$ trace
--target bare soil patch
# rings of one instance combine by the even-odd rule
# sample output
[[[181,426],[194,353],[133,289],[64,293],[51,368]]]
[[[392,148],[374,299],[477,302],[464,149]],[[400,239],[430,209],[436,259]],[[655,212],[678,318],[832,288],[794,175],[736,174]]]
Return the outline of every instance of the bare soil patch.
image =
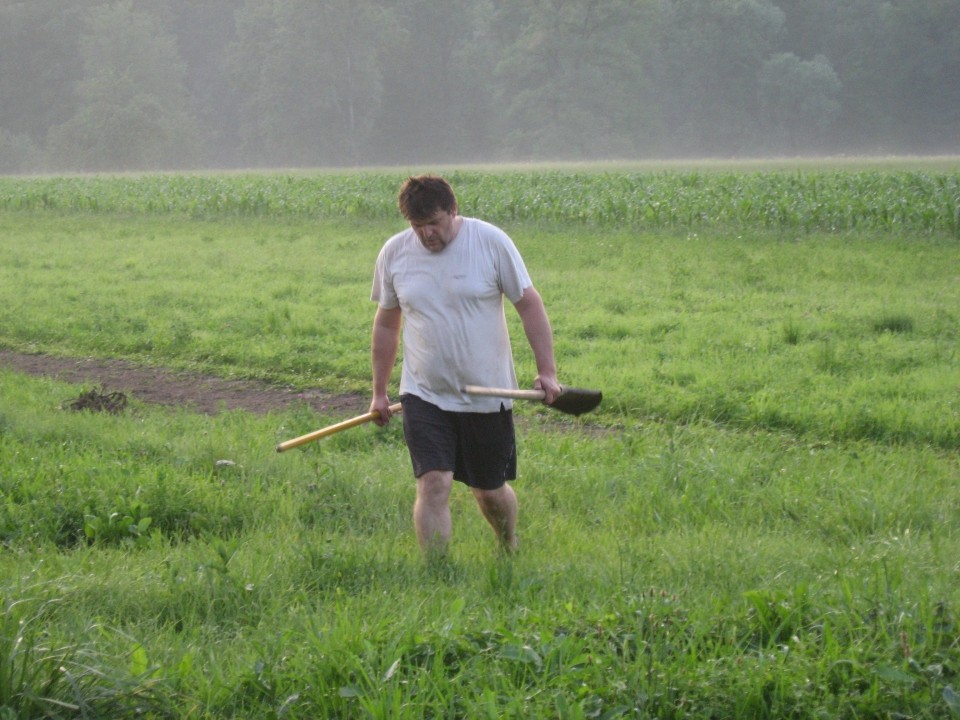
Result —
[[[226,379],[208,375],[141,366],[124,360],[89,358],[66,358],[40,354],[29,354],[0,349],[0,366],[28,375],[49,377],[69,383],[102,388],[104,392],[118,392],[143,402],[183,408],[207,414],[239,409],[261,414],[306,405],[319,413],[365,413],[369,400],[359,394],[332,394],[319,389],[298,390],[250,380]]]

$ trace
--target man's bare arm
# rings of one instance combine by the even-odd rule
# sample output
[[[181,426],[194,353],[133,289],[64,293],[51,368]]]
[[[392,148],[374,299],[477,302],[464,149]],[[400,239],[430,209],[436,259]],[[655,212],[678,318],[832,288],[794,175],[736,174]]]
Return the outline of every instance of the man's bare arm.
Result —
[[[370,407],[370,412],[377,411],[381,417],[373,422],[379,425],[385,425],[390,418],[388,390],[389,382],[398,352],[402,314],[400,307],[387,309],[378,307],[373,324],[371,347],[372,369],[372,385],[373,395]]]
[[[538,371],[535,387],[545,390],[545,402],[549,404],[554,401],[561,390],[557,377],[557,371],[553,347],[552,328],[541,297],[535,287],[531,286],[524,290],[523,296],[514,305],[521,319],[527,339],[533,351]]]

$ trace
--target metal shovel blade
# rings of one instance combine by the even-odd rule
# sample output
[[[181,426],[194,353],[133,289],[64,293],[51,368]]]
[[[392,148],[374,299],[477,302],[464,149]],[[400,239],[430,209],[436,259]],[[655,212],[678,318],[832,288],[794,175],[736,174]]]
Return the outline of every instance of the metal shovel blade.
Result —
[[[550,406],[562,412],[576,416],[589,412],[597,408],[602,400],[602,391],[596,390],[564,387],[559,395]]]

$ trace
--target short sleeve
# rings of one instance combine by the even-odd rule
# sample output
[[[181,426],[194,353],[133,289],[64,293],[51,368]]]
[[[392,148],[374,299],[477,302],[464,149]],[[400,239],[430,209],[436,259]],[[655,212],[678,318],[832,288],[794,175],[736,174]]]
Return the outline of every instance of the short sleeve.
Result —
[[[388,251],[386,245],[381,250],[376,263],[371,291],[371,300],[378,303],[382,307],[386,309],[391,309],[397,307],[399,303],[392,281],[392,276],[389,272],[387,259]]]

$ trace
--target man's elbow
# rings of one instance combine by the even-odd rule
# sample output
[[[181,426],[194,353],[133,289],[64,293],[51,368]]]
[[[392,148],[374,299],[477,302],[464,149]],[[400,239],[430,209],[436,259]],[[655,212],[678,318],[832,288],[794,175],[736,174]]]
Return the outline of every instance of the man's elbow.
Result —
[[[535,287],[530,286],[525,288],[519,300],[514,303],[516,310],[522,315],[531,309],[543,307],[542,299]]]

